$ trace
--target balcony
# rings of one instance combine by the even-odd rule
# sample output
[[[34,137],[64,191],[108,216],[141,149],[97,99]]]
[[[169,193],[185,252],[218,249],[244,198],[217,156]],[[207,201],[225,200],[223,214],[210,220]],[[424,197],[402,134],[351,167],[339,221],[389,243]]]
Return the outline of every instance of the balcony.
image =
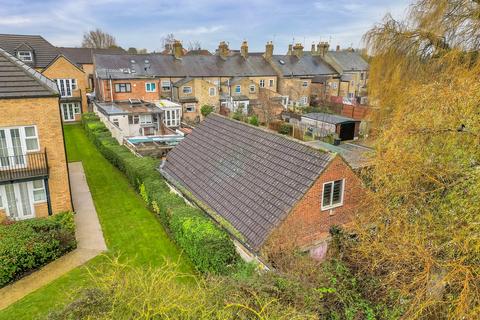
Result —
[[[48,163],[46,151],[44,151],[15,156],[8,156],[0,157],[0,184],[8,182],[27,180],[46,177],[48,176]]]

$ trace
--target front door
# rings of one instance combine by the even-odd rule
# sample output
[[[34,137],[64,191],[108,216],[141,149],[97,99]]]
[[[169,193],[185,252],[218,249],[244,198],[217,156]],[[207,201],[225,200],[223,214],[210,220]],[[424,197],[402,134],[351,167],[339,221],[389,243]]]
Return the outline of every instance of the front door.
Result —
[[[75,119],[75,107],[74,103],[62,103],[61,105],[63,121],[74,121]]]
[[[1,198],[5,199],[5,203],[3,204],[7,212],[7,216],[15,220],[20,220],[32,218],[34,217],[34,213],[33,200],[31,196],[33,193],[31,189],[31,185],[27,182],[23,182],[21,183],[7,184],[3,186],[0,186],[0,194]]]
[[[25,153],[26,147],[24,144],[24,140],[21,135],[22,133],[20,128],[12,128],[10,129],[0,129],[0,170],[3,168],[13,167],[20,168],[26,166],[26,160]]]

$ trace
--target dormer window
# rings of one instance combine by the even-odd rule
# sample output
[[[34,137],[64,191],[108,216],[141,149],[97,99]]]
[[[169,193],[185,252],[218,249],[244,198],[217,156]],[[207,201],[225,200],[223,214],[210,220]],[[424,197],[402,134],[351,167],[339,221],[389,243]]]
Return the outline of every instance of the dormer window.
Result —
[[[33,60],[33,55],[31,51],[18,51],[17,54],[18,59],[19,59],[25,62],[32,62]]]

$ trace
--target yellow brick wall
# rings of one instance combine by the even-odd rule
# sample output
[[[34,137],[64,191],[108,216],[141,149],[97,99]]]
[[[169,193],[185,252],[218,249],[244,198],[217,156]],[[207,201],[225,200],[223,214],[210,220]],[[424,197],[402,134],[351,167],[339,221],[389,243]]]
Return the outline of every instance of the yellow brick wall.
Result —
[[[46,147],[49,167],[49,184],[53,214],[72,210],[71,203],[68,174],[59,106],[59,101],[57,97],[50,98],[5,99],[0,99],[0,127],[7,127],[36,125],[37,129],[40,148],[43,151]],[[45,209],[40,209],[39,214],[45,215]]]
[[[289,96],[290,101],[296,102],[302,97],[307,97],[307,104],[309,103],[311,92],[311,79],[291,78],[283,78],[285,77],[279,79],[279,93],[284,96]],[[308,82],[306,87],[303,86],[303,82]]]
[[[73,92],[74,96],[77,94],[81,95],[82,103],[81,101],[82,108],[82,112],[88,112],[88,106],[86,97],[87,87],[86,77],[85,73],[80,69],[71,63],[63,57],[59,57],[57,60],[41,73],[51,79],[76,79],[77,82],[78,92]]]

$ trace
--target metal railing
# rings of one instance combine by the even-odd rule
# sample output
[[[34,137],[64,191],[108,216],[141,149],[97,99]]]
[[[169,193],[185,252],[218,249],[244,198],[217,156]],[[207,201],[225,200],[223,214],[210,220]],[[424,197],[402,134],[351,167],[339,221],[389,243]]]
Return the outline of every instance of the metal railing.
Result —
[[[46,150],[40,152],[36,152],[13,156],[0,156],[0,182],[23,180],[38,177],[43,177],[48,176],[48,163]]]

